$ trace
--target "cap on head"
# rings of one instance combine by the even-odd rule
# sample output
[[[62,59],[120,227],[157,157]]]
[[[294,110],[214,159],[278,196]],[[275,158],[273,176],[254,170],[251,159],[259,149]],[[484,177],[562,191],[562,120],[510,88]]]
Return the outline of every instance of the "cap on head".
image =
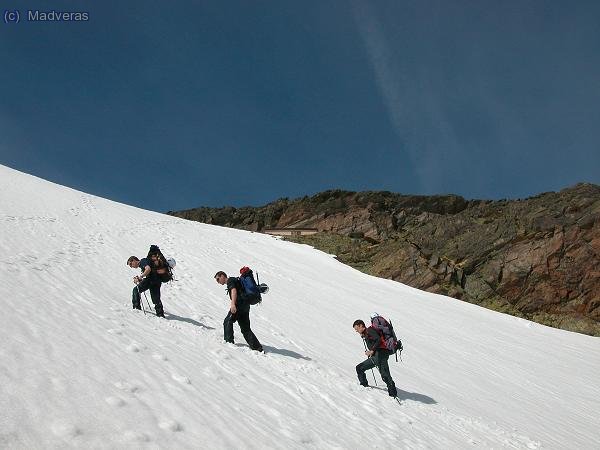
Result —
[[[373,319],[380,316],[377,312],[373,312],[370,317],[372,319]]]

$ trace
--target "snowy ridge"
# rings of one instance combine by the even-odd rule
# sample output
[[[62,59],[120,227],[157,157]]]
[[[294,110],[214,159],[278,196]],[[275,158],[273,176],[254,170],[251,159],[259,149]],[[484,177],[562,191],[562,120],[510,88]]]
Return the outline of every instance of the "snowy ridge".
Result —
[[[600,400],[600,339],[546,327],[357,272],[321,252],[264,235],[200,224],[134,208],[73,190],[0,166],[0,269],[3,275],[0,291],[2,306],[0,391],[0,448],[357,448],[367,444],[380,448],[599,448]],[[402,405],[388,398],[384,390],[360,388],[356,380],[354,366],[363,359],[362,343],[350,326],[357,317],[366,321],[374,310],[392,319],[405,345],[402,364],[389,361]],[[248,350],[236,324],[236,345],[222,343],[222,321],[229,305],[223,289],[212,277],[220,269],[232,275],[244,264],[254,268],[271,288],[262,305],[251,309],[252,328],[267,351],[266,355]],[[150,243],[158,243],[166,254],[177,258],[176,282],[162,288],[167,320],[131,310],[130,297],[134,272],[124,264],[130,254],[144,255]]]

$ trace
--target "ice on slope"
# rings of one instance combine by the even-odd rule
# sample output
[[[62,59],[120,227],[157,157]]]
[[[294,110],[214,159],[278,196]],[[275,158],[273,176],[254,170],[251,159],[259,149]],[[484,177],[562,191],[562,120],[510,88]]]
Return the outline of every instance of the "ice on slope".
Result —
[[[315,250],[258,234],[194,223],[126,206],[60,186],[0,166],[0,271],[4,274],[0,286],[2,307],[0,389],[0,448],[357,448],[366,444],[378,448],[598,448],[600,343],[598,339],[548,328],[360,273]],[[367,319],[374,309],[392,318],[404,341],[403,364],[391,363],[402,405],[392,402],[381,389],[364,390],[357,385],[354,367],[362,358],[362,344],[350,326],[355,318]],[[237,345],[222,344],[222,320],[227,310],[227,296],[212,277],[218,269],[233,273],[244,264],[256,268],[271,290],[262,305],[252,309],[253,328],[268,353],[250,352],[236,328]],[[130,310],[131,271],[124,263],[129,254],[143,255],[150,243],[156,243],[177,259],[177,282],[162,288],[167,320]]]

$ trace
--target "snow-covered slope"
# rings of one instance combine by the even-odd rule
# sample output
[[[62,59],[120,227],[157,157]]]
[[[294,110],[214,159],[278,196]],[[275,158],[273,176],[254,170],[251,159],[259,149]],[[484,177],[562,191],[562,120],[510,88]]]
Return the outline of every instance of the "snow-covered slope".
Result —
[[[600,448],[598,437],[600,421],[600,340],[546,327],[362,274],[309,247],[283,242],[269,236],[200,224],[130,207],[76,191],[0,166],[0,296],[2,317],[0,331],[0,448],[358,448],[364,445],[380,448]],[[357,385],[354,366],[364,358],[362,342],[351,327],[356,318],[367,320],[373,310],[392,318],[405,346],[402,363],[390,362],[402,404],[392,401],[382,389],[364,389]],[[236,326],[237,346],[222,343],[222,322],[229,304],[223,288],[212,279],[218,269],[234,275],[243,264],[252,266],[271,287],[262,305],[252,308],[252,328],[265,347],[266,355],[248,350]],[[130,254],[144,255],[150,243],[159,244],[166,254],[177,258],[176,282],[162,288],[166,320],[131,309],[130,298],[134,271],[124,264]]]

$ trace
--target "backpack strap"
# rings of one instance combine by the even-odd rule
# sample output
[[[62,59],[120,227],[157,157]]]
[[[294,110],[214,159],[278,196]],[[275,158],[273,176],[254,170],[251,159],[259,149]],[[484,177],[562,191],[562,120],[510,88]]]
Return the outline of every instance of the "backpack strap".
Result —
[[[371,325],[371,326],[366,329],[368,330],[369,328],[375,330],[379,336],[379,345],[375,348],[378,349],[387,349],[383,332],[377,328]]]

